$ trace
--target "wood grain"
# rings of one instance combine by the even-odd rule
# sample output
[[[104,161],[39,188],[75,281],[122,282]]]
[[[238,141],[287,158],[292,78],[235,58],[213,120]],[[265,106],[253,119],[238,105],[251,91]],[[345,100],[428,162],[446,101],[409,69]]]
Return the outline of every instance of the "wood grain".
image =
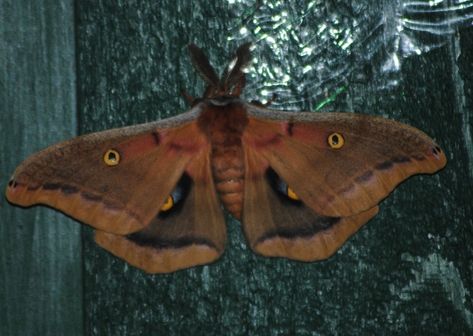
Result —
[[[34,152],[61,140],[69,138],[76,134],[75,47],[73,1],[46,0],[42,1],[21,1],[5,0],[0,6],[0,70],[0,188],[5,189],[10,174],[19,161]],[[0,335],[82,335],[83,326],[82,307],[82,265],[80,228],[65,216],[47,209],[34,208],[26,210],[8,205],[6,198],[0,197]]]

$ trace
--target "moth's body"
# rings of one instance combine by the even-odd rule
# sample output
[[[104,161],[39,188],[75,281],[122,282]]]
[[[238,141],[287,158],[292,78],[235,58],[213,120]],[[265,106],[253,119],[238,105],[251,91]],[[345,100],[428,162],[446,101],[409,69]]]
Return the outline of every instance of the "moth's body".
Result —
[[[378,117],[348,113],[291,113],[267,109],[258,104],[247,103],[238,97],[245,83],[243,69],[250,59],[249,44],[237,48],[235,63],[219,78],[200,49],[191,44],[190,49],[193,62],[208,85],[203,98],[194,101],[189,112],[167,120],[85,135],[50,147],[28,158],[16,170],[8,184],[6,195],[10,202],[24,206],[42,203],[58,209],[96,229],[95,242],[115,255],[150,273],[165,273],[214,261],[223,253],[226,239],[226,227],[221,205],[240,221],[250,247],[260,255],[307,261],[326,259],[338,250],[346,240],[378,213],[378,204],[400,183],[411,175],[436,172],[446,164],[445,154],[426,134],[410,126]]]
[[[248,123],[248,117],[244,106],[239,100],[230,98],[226,99],[224,98],[219,100],[209,100],[200,104],[204,105],[197,121],[198,125],[205,134],[211,144],[211,152],[210,157],[212,170],[212,174],[216,189],[225,208],[237,219],[241,219],[241,213],[243,200],[245,171],[244,154],[242,143],[242,135],[245,128]]]

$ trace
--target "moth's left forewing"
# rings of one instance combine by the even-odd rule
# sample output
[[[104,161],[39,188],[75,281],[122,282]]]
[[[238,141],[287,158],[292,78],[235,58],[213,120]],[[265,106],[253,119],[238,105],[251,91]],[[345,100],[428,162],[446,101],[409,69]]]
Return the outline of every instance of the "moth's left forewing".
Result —
[[[141,229],[151,221],[193,157],[209,146],[208,142],[198,129],[194,121],[197,113],[187,113],[182,118],[116,129],[85,135],[47,148],[27,158],[15,171],[5,194],[9,201],[22,206],[28,206],[39,203],[48,205],[100,230],[118,234],[125,234]]]
[[[245,145],[250,147],[267,160],[269,164],[291,187],[305,203],[321,215],[339,217],[351,216],[373,208],[383,199],[400,183],[411,175],[422,173],[434,173],[446,165],[445,154],[433,140],[418,129],[384,118],[348,113],[295,113],[272,111],[249,105],[248,110],[250,117],[244,137]],[[334,134],[345,141],[340,148],[331,148],[327,139]]]

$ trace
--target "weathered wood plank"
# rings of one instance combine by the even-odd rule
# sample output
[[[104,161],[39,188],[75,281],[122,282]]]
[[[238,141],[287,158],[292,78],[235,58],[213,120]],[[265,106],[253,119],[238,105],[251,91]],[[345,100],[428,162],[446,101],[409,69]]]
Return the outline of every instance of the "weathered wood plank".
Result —
[[[56,142],[73,136],[76,132],[75,54],[73,0],[44,0],[40,1],[16,0],[5,0],[0,5],[0,190],[4,190],[12,171],[27,155]],[[46,208],[36,207],[27,210],[10,205],[2,195],[0,201],[0,335],[82,335],[82,269],[80,227],[65,216]]]
[[[208,1],[174,1],[118,3],[106,0],[80,2],[78,33],[82,131],[89,131],[165,117],[186,110],[178,92],[183,88],[198,96],[201,86],[189,64],[184,45],[193,41],[211,55],[211,62],[220,65],[225,64],[229,52],[243,39],[256,41],[258,63],[248,79],[247,98],[260,98],[262,88],[279,93],[275,108],[310,109],[338,88],[346,88],[325,110],[357,111],[394,118],[419,127],[438,140],[445,150],[450,161],[446,169],[438,175],[410,179],[381,204],[380,214],[328,261],[309,264],[257,257],[247,247],[236,221],[228,220],[228,246],[222,258],[214,264],[168,275],[149,276],[96,248],[89,237],[85,254],[85,327],[88,334],[238,335],[467,334],[473,331],[471,293],[473,289],[471,263],[473,252],[471,248],[471,170],[467,151],[472,149],[465,130],[472,126],[465,100],[471,105],[471,42],[464,41],[471,28],[458,35],[433,36],[413,29],[399,32],[401,2],[350,1],[346,2],[260,2],[230,1],[209,5]],[[409,45],[400,45],[410,37],[420,52],[403,59]],[[419,22],[435,20],[432,14],[413,18]],[[440,41],[446,42],[442,47],[421,49],[426,45],[440,45]]]

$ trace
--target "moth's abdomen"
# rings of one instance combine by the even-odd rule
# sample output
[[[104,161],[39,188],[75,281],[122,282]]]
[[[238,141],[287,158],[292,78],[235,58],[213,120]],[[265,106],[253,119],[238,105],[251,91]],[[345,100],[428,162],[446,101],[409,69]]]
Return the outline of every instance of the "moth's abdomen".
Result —
[[[214,144],[212,151],[212,170],[216,189],[224,206],[232,215],[238,219],[240,219],[243,201],[244,179],[244,173],[243,154],[240,137],[233,139],[234,143],[230,144],[226,143],[220,144]]]
[[[203,108],[198,120],[198,124],[202,131],[207,135],[212,147],[211,158],[212,176],[213,175],[215,186],[221,201],[227,210],[236,218],[240,220],[241,215],[243,200],[245,170],[242,143],[242,134],[248,123],[245,107],[239,101],[232,101],[226,102],[224,101],[217,104],[210,103]]]

